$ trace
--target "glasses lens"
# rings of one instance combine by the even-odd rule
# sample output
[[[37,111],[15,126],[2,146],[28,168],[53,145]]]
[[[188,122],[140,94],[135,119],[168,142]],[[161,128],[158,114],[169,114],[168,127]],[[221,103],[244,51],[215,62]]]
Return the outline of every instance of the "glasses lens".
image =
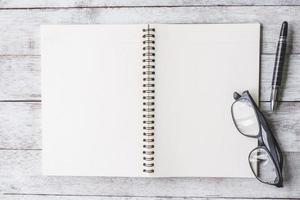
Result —
[[[232,110],[233,118],[235,122],[236,126],[239,131],[245,135],[254,136],[258,135],[259,131],[259,125],[254,108],[252,106],[249,101],[245,99],[243,99],[236,101],[232,106]]]
[[[251,166],[253,172],[258,179],[264,183],[275,184],[278,182],[278,177],[276,168],[274,163],[270,156],[270,155],[266,150],[262,148],[260,148],[253,150],[250,154],[249,158],[250,168]]]

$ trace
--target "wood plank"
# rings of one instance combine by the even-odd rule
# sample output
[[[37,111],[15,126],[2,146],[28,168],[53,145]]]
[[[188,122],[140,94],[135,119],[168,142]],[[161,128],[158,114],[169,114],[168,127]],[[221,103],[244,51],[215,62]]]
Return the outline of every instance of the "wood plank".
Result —
[[[0,94],[0,100],[35,100],[40,99],[41,94],[40,87],[41,83],[40,82],[40,57],[30,56],[32,57],[14,56],[7,56],[3,57],[0,57],[0,89],[1,87]]]
[[[22,102],[10,103],[0,102],[0,149],[41,149],[41,138],[40,117],[41,107],[40,103],[20,103]]]
[[[79,0],[66,0],[62,1],[56,0],[49,1],[37,0],[34,1],[30,0],[24,0],[20,1],[16,0],[2,0],[0,3],[0,8],[44,8],[75,7],[104,7],[119,6],[117,7],[124,6],[205,6],[220,5],[224,6],[227,5],[231,6],[242,5],[248,6],[259,5],[300,5],[299,1],[295,0],[251,0],[247,1],[241,0],[212,0],[208,1],[188,0],[183,1],[177,0],[155,0],[157,1],[149,0],[140,1],[136,0],[129,0],[125,1],[119,0],[109,0],[111,1],[103,0],[88,0],[90,1],[84,0],[85,1]]]
[[[73,195],[115,197],[129,196],[138,197],[180,197],[193,198],[200,197],[204,198],[209,197],[216,197],[239,198],[245,197],[252,198],[300,198],[300,193],[299,187],[300,183],[300,153],[284,153],[286,164],[284,168],[284,175],[285,183],[284,188],[279,189],[273,186],[265,185],[259,182],[254,178],[136,178],[90,177],[49,177],[40,175],[39,151],[0,151],[0,170],[1,178],[0,187],[3,194],[32,194],[69,195]]]
[[[300,55],[287,55],[283,75],[282,86],[279,95],[279,100],[284,101],[299,101],[300,99],[300,67],[299,69],[300,61]],[[261,57],[261,61],[260,84],[260,101],[269,101],[270,99],[271,87],[273,70],[275,55],[263,55]]]
[[[40,56],[0,56],[0,66],[1,64],[0,73],[0,100],[40,100],[41,95],[40,82]],[[283,89],[280,95],[280,100],[285,101],[300,101],[300,68],[298,67],[300,64],[300,55],[288,55],[284,74],[284,78],[282,86]],[[261,91],[260,101],[268,101],[270,97],[271,85],[271,81],[275,55],[263,55],[261,58],[261,77],[260,81]]]
[[[0,197],[1,200],[186,200],[187,198],[183,197],[141,197],[143,196],[136,197],[122,196],[124,197],[106,196],[93,196],[89,195],[85,196],[79,195],[81,196],[71,195],[34,195],[14,194],[10,194],[1,196]],[[227,200],[232,198],[207,198],[209,197],[202,198],[194,197],[196,198],[191,197],[193,198],[188,198],[189,200]],[[245,197],[247,198],[235,198],[235,200],[268,200],[270,199],[260,198],[255,198],[255,199]],[[290,199],[292,198],[276,198],[276,200],[285,200]]]
[[[0,175],[5,176],[18,176],[20,177],[25,176],[40,175],[41,161],[41,150],[0,150],[0,166]]]
[[[300,122],[299,124],[300,116],[300,103],[292,102],[287,103],[281,103],[278,108],[278,110],[274,113],[271,112],[269,103],[261,103],[260,107],[268,121],[269,124],[279,144],[283,151],[287,152],[291,151],[292,152],[300,152]]]
[[[205,7],[146,7],[124,8],[83,8],[61,9],[17,9],[1,10],[0,15],[0,29],[1,33],[0,44],[0,55],[40,55],[39,45],[39,26],[42,24],[80,24],[135,23],[232,23],[255,22],[259,22],[263,25],[262,40],[262,52],[266,54],[270,54],[275,52],[276,44],[278,38],[281,21],[286,20],[290,22],[290,34],[288,51],[292,53],[300,53],[300,32],[295,30],[300,30],[300,6],[220,6],[207,6]]]
[[[29,103],[23,103],[19,102],[13,103],[8,103],[0,102],[0,149],[6,150],[13,149],[42,149],[41,140],[41,135],[40,118],[41,106],[39,102]],[[269,111],[269,103],[261,103],[262,109],[271,125],[275,135],[278,139],[278,141],[281,146],[283,151],[288,152],[300,152],[300,122],[299,124],[300,116],[300,103],[291,102],[280,103],[278,111],[274,114]]]

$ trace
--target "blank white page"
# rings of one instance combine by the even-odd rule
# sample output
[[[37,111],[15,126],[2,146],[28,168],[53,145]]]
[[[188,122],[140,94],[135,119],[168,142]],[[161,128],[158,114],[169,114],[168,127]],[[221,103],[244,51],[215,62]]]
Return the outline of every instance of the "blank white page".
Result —
[[[231,105],[234,101],[233,96],[234,91],[241,92],[248,89],[256,101],[258,101],[259,89],[259,48],[260,24],[189,25],[185,25],[153,25],[156,30],[156,110],[155,121],[156,125],[155,140],[155,176],[228,177],[253,177],[248,162],[248,154],[257,144],[256,139],[247,138],[239,134],[232,121],[231,114]]]
[[[142,56],[142,36],[142,29],[145,25],[51,25],[41,27],[42,80],[42,97],[43,167],[43,174],[50,175],[103,176],[142,176],[142,106]]]

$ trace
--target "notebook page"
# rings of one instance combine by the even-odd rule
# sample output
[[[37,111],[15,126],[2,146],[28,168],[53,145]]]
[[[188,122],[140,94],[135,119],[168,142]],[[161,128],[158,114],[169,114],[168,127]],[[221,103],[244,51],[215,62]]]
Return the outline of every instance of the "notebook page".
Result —
[[[231,105],[233,101],[233,91],[241,92],[248,89],[256,101],[258,101],[259,89],[259,48],[260,28],[259,24],[185,25],[153,25],[156,29],[156,110],[155,121],[156,125],[155,140],[155,176],[222,177],[253,177],[248,161],[248,154],[257,144],[256,139],[247,138],[238,133],[232,121],[231,114]]]
[[[43,149],[42,153],[43,161],[43,174],[48,175],[104,176],[142,176],[142,112],[141,108],[142,102],[141,94],[142,76],[142,61],[141,57],[142,31],[145,25],[51,25],[41,27],[42,80],[42,119]]]

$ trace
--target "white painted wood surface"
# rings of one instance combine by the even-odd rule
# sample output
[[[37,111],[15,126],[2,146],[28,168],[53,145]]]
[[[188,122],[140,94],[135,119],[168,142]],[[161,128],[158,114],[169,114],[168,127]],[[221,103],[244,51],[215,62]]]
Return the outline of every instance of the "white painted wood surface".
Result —
[[[0,199],[9,200],[71,200],[109,200],[135,200],[140,199],[151,200],[216,199],[300,199],[300,26],[300,1],[294,0],[251,0],[247,1],[239,0],[182,0],[147,0],[143,1],[135,0],[54,0],[50,1],[36,0],[1,0],[0,5]],[[228,23],[253,22],[257,21],[262,24],[261,89],[261,107],[269,120],[284,152],[286,162],[284,174],[285,180],[285,188],[279,189],[264,185],[253,179],[219,178],[157,178],[153,179],[139,178],[81,177],[49,177],[41,176],[41,153],[42,152],[40,118],[41,109],[40,94],[39,24],[71,24],[116,23]],[[271,76],[275,50],[280,24],[284,19],[290,22],[290,34],[288,52],[288,62],[285,72],[284,91],[281,95],[281,101],[279,109],[275,114],[268,112]]]
[[[15,0],[2,0],[0,3],[0,8],[55,8],[68,7],[66,8],[75,7],[113,7],[136,6],[144,7],[147,6],[173,6],[171,7],[180,6],[201,6],[220,5],[233,6],[240,5],[244,6],[261,5],[276,5],[274,6],[283,5],[290,5],[292,6],[300,4],[298,0],[246,0],[248,1],[242,0],[155,0],[157,1],[149,0],[142,0],[144,1],[136,0],[129,0],[125,1],[121,0],[109,0],[111,1],[103,0],[62,0],[64,1],[58,0],[47,1],[39,0],[21,0],[23,1]]]

